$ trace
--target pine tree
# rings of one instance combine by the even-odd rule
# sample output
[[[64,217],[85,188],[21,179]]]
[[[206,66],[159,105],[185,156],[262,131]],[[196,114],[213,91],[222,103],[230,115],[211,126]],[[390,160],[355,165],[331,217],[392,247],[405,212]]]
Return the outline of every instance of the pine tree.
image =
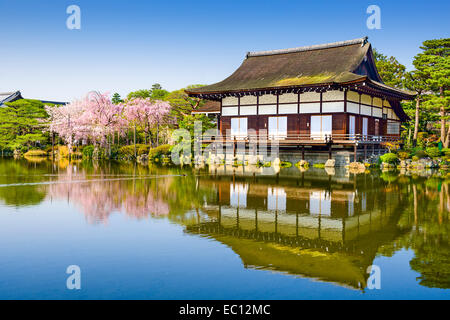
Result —
[[[123,102],[119,93],[114,93],[114,94],[111,100],[113,104],[118,104]]]
[[[428,109],[439,113],[440,121],[440,138],[445,148],[449,146],[450,138],[450,125],[447,130],[448,121],[449,103],[450,68],[450,38],[438,39],[424,41],[421,49],[424,51],[416,56],[413,63],[418,72],[425,76],[428,88],[434,95],[424,104]]]

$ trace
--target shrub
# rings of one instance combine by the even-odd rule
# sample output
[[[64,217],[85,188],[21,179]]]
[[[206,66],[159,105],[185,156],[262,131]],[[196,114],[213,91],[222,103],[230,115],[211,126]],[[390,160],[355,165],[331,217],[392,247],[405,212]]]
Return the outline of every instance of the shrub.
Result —
[[[58,146],[58,153],[61,158],[65,158],[68,157],[69,153],[69,148],[66,146]]]
[[[257,167],[271,167],[272,163],[270,162],[265,162],[259,161],[258,160]]]
[[[23,155],[26,157],[47,157],[47,152],[43,150],[30,150]]]
[[[429,157],[436,158],[441,156],[441,152],[438,147],[429,147],[427,148],[426,149],[426,153],[427,153]]]
[[[170,156],[172,146],[168,144],[164,145],[162,145],[155,148],[153,148],[148,151],[149,157],[151,159],[158,158],[164,155],[165,156]]]
[[[135,153],[135,145],[127,145],[129,146],[124,146],[119,149],[119,157],[131,158],[134,157]],[[136,144],[136,150],[137,156],[144,155],[142,154],[147,154],[150,148],[148,145],[140,144]]]
[[[312,167],[317,168],[325,168],[325,164],[323,163],[317,163],[312,165],[314,166]]]
[[[93,145],[89,145],[84,147],[82,153],[84,158],[91,159],[92,159],[94,151],[94,147]]]
[[[383,155],[380,158],[383,163],[396,164],[398,163],[398,156],[396,154],[392,153],[387,153]]]
[[[283,161],[280,163],[280,167],[283,168],[288,168],[292,167],[292,163],[288,161]]]
[[[413,156],[412,158],[412,162],[413,161],[415,162],[419,160],[419,157],[415,156]]]
[[[427,143],[428,133],[426,132],[419,132],[417,138],[417,145],[422,148],[425,148]]]
[[[410,156],[411,155],[407,152],[405,151],[401,151],[399,152],[398,153],[398,157],[402,160],[408,159]]]
[[[443,148],[441,151],[445,156],[450,157],[450,148]]]
[[[414,157],[415,156],[420,159],[425,158],[427,157],[427,153],[424,150],[420,149],[418,150],[414,153]]]

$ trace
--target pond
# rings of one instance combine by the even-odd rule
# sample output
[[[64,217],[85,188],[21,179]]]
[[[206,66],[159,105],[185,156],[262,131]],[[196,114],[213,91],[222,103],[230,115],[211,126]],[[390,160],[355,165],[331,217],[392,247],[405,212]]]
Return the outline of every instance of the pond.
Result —
[[[0,159],[0,298],[5,299],[335,299],[383,299],[450,298],[450,275],[449,218],[450,198],[448,181],[378,172],[352,174],[344,170],[327,171],[313,168],[303,172],[293,167],[274,172],[272,168],[224,167],[196,169],[192,168],[145,166],[128,163],[106,163]],[[67,267],[79,265],[81,290],[69,290],[66,285],[68,277]]]

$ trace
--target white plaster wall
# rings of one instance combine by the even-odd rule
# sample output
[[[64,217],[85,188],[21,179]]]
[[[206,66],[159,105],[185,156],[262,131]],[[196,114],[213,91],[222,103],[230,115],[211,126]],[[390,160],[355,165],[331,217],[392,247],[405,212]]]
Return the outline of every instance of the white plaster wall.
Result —
[[[296,114],[297,112],[297,104],[280,104],[279,107],[279,114]]]
[[[231,116],[238,115],[238,107],[222,107],[222,115],[225,116]]]
[[[320,113],[320,103],[301,103],[300,106],[300,113]]]

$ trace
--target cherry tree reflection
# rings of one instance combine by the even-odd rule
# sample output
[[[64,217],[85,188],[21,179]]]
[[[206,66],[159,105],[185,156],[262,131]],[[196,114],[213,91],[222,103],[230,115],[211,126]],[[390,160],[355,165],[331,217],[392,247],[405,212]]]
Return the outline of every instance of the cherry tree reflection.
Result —
[[[84,172],[79,172],[73,168],[69,168],[65,172],[59,174],[57,183],[51,184],[48,190],[48,197],[53,199],[64,200],[80,209],[84,214],[89,223],[108,223],[109,217],[115,213],[122,213],[131,218],[138,219],[144,219],[150,217],[156,217],[167,216],[170,210],[169,205],[166,200],[168,195],[169,188],[172,182],[172,178],[156,179],[150,176],[147,178],[139,176],[113,176],[101,173],[94,175],[89,175]]]

